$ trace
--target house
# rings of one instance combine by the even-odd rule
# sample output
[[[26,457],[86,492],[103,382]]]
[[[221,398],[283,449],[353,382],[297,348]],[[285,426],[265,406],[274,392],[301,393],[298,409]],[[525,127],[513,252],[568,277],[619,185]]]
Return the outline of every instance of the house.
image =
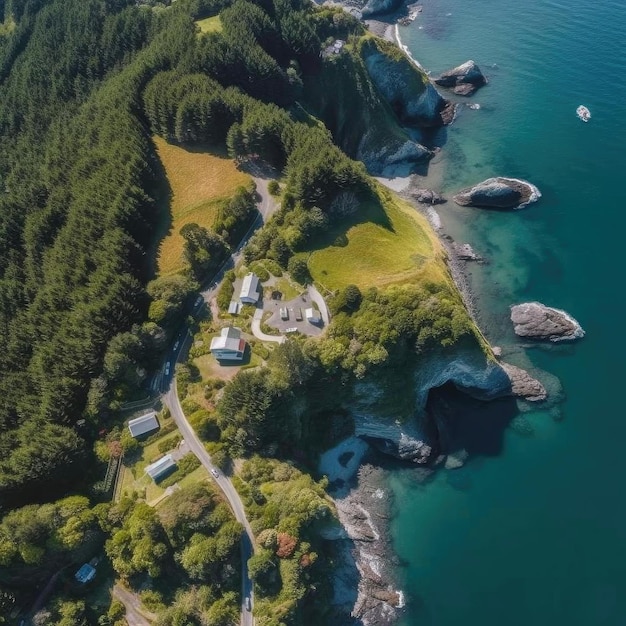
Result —
[[[139,417],[129,421],[128,426],[130,432],[133,437],[137,437],[158,429],[159,425],[156,412],[154,410]]]
[[[321,320],[320,313],[312,307],[305,310],[305,317],[308,322],[315,325],[320,324]]]
[[[79,583],[84,584],[90,581],[95,577],[96,573],[96,569],[90,563],[84,563],[80,568],[75,574],[75,578]]]
[[[167,454],[157,461],[149,465],[145,468],[145,472],[156,482],[159,478],[164,476],[164,474],[168,473],[176,467],[176,463],[171,454]]]
[[[258,301],[260,296],[259,279],[254,273],[249,273],[244,278],[239,298],[242,303],[247,304],[256,304]]]
[[[210,350],[213,356],[219,360],[224,360],[239,361],[243,359],[246,343],[241,337],[241,331],[237,328],[230,326],[221,330],[221,334],[211,340]]]

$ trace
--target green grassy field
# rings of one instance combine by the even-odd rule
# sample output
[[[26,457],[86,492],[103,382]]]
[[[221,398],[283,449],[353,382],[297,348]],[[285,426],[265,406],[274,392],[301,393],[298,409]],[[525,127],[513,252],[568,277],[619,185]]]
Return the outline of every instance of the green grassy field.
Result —
[[[361,206],[360,210],[346,222],[339,224],[318,243],[318,249],[311,253],[308,262],[310,272],[315,281],[331,291],[350,284],[355,284],[362,289],[372,286],[382,287],[390,285],[424,280],[449,282],[448,273],[442,261],[443,249],[426,219],[407,203],[385,189],[378,188],[379,202],[372,201]]]
[[[219,16],[214,16],[200,20],[199,19],[196,23],[199,28],[201,33],[220,32],[222,31],[222,24]]]

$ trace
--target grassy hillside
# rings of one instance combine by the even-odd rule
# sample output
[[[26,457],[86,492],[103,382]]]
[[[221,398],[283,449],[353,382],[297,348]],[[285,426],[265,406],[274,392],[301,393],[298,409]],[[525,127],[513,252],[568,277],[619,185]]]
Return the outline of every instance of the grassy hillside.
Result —
[[[425,218],[407,203],[380,186],[378,192],[379,203],[372,201],[361,207],[357,215],[352,217],[347,229],[345,222],[339,224],[327,234],[324,240],[319,242],[320,248],[311,254],[308,264],[312,277],[330,290],[340,289],[354,283],[362,290],[372,286],[382,287],[394,284],[449,281],[443,259],[441,245]]]
[[[158,257],[158,268],[161,275],[173,274],[183,269],[183,253],[184,241],[179,231],[185,224],[194,223],[207,228],[211,227],[217,216],[222,203],[231,197],[239,186],[245,186],[251,181],[250,177],[237,169],[234,162],[227,158],[201,151],[191,151],[182,147],[170,144],[160,137],[155,137],[154,141],[172,192],[170,207],[172,224],[169,233],[161,242]]]

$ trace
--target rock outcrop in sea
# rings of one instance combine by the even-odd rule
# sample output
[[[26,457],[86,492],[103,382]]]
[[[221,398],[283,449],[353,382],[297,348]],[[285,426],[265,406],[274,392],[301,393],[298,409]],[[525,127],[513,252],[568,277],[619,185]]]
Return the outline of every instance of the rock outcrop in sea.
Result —
[[[434,205],[445,203],[446,199],[438,193],[431,189],[425,188],[411,188],[408,192],[411,198],[421,204]]]
[[[585,333],[580,324],[565,311],[546,306],[538,302],[530,302],[511,306],[511,319],[514,325],[514,331],[518,336],[555,342],[573,340],[584,337]]]
[[[478,184],[460,191],[453,198],[458,205],[498,209],[520,209],[539,199],[541,194],[538,188],[530,182],[518,179],[501,177],[493,177]]]
[[[433,79],[435,83],[440,86],[452,89],[455,94],[465,96],[470,96],[479,88],[487,83],[487,80],[476,63],[472,59],[459,66],[442,73],[438,78]]]

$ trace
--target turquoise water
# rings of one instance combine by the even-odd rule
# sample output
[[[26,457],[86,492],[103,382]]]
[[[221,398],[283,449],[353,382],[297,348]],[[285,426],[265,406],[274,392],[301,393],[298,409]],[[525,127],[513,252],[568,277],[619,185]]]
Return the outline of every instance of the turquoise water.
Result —
[[[588,336],[577,345],[553,350],[534,349],[512,355],[511,360],[530,363],[560,377],[566,394],[561,422],[540,411],[526,416],[534,431],[530,437],[507,430],[502,451],[495,457],[474,459],[460,471],[439,473],[432,483],[418,488],[407,474],[396,473],[392,480],[399,511],[393,527],[395,546],[407,564],[400,572],[409,602],[403,626],[602,625],[626,625],[626,420],[621,392],[624,386],[624,245],[626,226],[623,185],[625,167],[623,115],[626,111],[626,80],[623,75],[626,2],[574,3],[532,0],[522,3],[509,0],[427,0],[417,21],[399,31],[415,57],[435,74],[472,57],[489,77],[490,83],[472,98],[483,107],[477,111],[465,109],[449,131],[445,148],[431,168],[430,181],[447,193],[494,175],[528,178],[544,192],[540,203],[520,212],[500,213],[461,208],[449,203],[440,211],[446,230],[490,259],[490,265],[473,269],[472,282],[479,299],[480,323],[491,341],[509,350],[520,346],[511,331],[507,308],[513,303],[533,299],[568,310],[584,327]],[[593,112],[590,124],[580,122],[573,111],[583,103]]]

